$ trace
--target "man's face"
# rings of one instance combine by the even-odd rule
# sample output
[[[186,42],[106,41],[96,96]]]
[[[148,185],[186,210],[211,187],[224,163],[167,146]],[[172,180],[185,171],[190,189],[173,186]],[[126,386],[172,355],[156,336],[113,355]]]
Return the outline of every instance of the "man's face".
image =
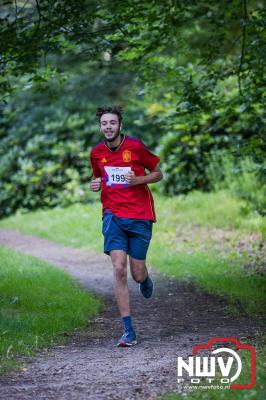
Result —
[[[106,113],[101,116],[100,123],[100,129],[105,138],[108,142],[112,142],[113,141],[119,136],[120,132],[120,128],[119,119],[117,115],[116,114]]]

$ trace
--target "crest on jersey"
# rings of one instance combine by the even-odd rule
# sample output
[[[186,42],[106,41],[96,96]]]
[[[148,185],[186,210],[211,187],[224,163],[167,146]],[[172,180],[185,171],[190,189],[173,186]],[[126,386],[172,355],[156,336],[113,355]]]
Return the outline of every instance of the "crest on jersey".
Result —
[[[124,152],[123,150],[122,157],[124,162],[130,162],[131,160],[131,151],[127,150],[125,150]]]
[[[105,157],[101,159],[101,163],[107,163],[107,161]]]

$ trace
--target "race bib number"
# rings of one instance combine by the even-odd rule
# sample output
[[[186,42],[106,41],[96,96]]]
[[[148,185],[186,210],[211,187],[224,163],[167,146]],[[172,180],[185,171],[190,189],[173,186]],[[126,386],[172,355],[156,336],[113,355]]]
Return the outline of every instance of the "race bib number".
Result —
[[[120,188],[127,187],[128,185],[126,182],[125,178],[125,174],[131,171],[131,167],[114,167],[106,166],[104,167],[105,171],[106,185],[108,186]]]

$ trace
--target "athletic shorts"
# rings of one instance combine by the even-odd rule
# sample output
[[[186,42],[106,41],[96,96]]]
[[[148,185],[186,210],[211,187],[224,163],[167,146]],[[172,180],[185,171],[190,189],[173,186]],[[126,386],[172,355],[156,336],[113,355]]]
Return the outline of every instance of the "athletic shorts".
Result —
[[[150,220],[144,220],[128,218],[123,218],[115,216],[111,211],[105,210],[103,217],[102,233],[104,237],[104,252],[109,255],[110,251],[115,250],[124,250],[130,257],[140,260],[145,260],[151,237],[152,237],[152,230],[153,222]]]

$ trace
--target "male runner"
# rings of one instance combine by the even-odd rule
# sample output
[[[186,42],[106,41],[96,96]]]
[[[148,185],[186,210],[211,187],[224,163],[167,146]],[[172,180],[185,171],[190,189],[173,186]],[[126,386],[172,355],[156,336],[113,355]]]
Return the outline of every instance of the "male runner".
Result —
[[[163,176],[158,164],[161,159],[149,151],[139,139],[121,134],[122,122],[122,109],[118,107],[105,107],[97,109],[96,115],[99,121],[100,130],[104,137],[104,141],[94,147],[91,152],[90,157],[93,173],[93,178],[89,186],[92,191],[101,191],[101,198],[103,214],[103,224],[102,231],[104,238],[104,252],[110,255],[113,266],[114,276],[114,288],[117,301],[124,328],[124,332],[117,345],[123,347],[128,347],[136,344],[136,334],[132,324],[130,313],[129,294],[127,283],[127,255],[129,255],[130,268],[133,279],[139,283],[140,291],[145,298],[151,297],[153,290],[153,283],[148,273],[145,263],[146,255],[152,234],[152,225],[156,220],[152,195],[147,184],[160,181]],[[147,175],[145,169],[150,171]]]

